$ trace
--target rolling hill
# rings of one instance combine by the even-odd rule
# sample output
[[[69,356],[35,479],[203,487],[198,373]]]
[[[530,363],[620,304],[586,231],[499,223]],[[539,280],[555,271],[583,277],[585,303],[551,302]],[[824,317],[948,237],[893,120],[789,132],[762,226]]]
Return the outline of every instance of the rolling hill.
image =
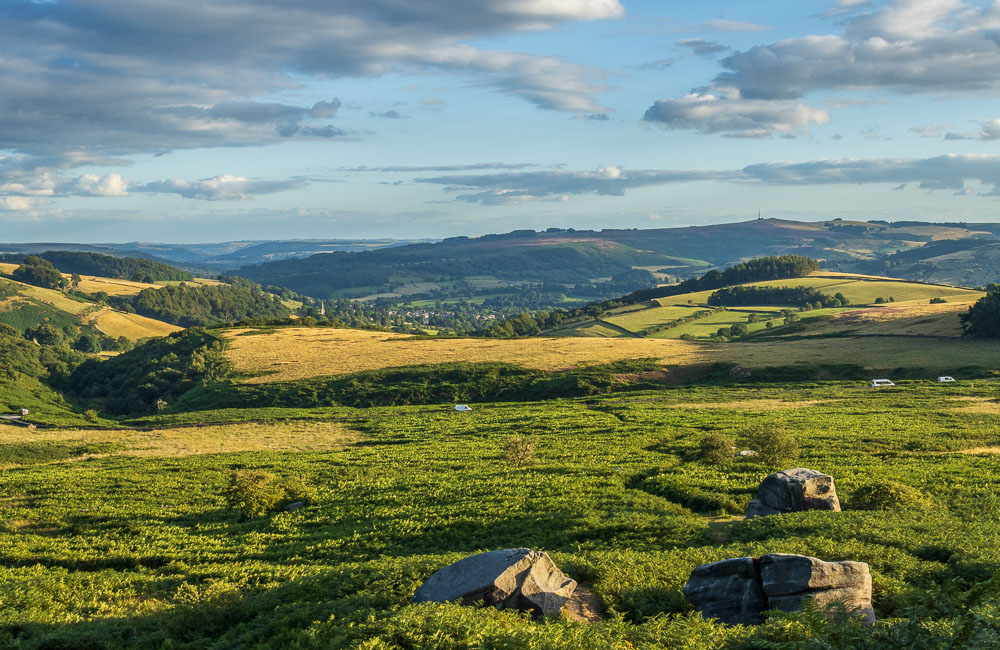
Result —
[[[891,334],[891,323],[899,321],[911,314],[914,319],[927,318],[928,309],[937,319],[951,320],[947,328],[939,323],[935,332],[947,332],[948,336],[958,337],[962,334],[957,316],[984,294],[978,291],[945,285],[915,282],[893,278],[823,271],[816,271],[806,277],[750,283],[742,286],[765,287],[809,287],[830,295],[842,294],[848,302],[846,307],[811,310],[797,315],[795,327],[772,329],[784,323],[786,306],[752,305],[722,309],[708,305],[711,290],[677,295],[615,309],[596,319],[589,319],[565,326],[548,333],[558,336],[640,337],[709,339],[721,328],[744,322],[751,334],[759,332],[772,336],[792,331],[799,335],[807,327],[817,326],[825,334],[829,334],[842,324],[845,331],[848,324],[865,323],[865,328],[882,321],[878,334]],[[841,316],[845,314],[894,314],[891,318]],[[929,305],[931,300],[945,300],[944,304]]]
[[[893,254],[909,254],[926,246],[933,253],[942,247],[973,248],[996,240],[1000,227],[995,224],[937,224],[914,222],[807,222],[762,219],[740,223],[650,230],[618,230],[586,231],[551,229],[544,232],[522,231],[474,238],[454,237],[437,243],[403,246],[360,253],[331,253],[240,268],[237,273],[260,283],[286,287],[317,298],[378,296],[403,300],[483,297],[487,302],[532,291],[540,294],[528,308],[557,306],[563,302],[605,299],[664,282],[675,281],[753,257],[794,253],[824,261],[824,267],[842,271],[872,273],[890,265]],[[930,281],[955,279],[968,286],[984,285],[997,277],[993,268],[985,264],[959,274],[944,265],[933,272],[922,271],[921,279]],[[920,271],[900,264],[900,271]]]

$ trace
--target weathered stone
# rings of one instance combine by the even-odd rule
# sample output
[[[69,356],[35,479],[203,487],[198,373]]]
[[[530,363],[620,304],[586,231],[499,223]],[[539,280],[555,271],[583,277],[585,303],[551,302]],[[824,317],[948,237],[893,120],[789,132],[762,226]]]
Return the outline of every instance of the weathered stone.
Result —
[[[795,468],[774,473],[765,478],[758,488],[757,496],[751,501],[746,510],[746,518],[808,510],[818,510],[841,511],[840,504],[835,489],[833,478],[815,470],[803,468]]]
[[[459,600],[465,605],[481,601],[486,605],[525,611],[556,617],[573,594],[577,584],[558,569],[546,553],[523,548],[492,551],[470,556],[441,569],[429,577],[413,596],[411,602],[447,602]]]
[[[685,595],[705,618],[719,619],[722,623],[751,625],[763,622],[763,612],[769,609],[796,611],[802,608],[805,601],[810,599],[823,609],[837,602],[842,603],[848,613],[870,622],[875,620],[871,602],[872,582],[867,564],[853,561],[827,562],[807,556],[786,554],[769,554],[757,559],[747,557],[735,558],[695,567],[683,589]]]
[[[759,571],[754,558],[748,557],[739,557],[699,566],[692,572],[688,581],[683,588],[684,595],[705,618],[716,618],[727,624],[757,624],[763,621],[762,612],[767,609],[766,597],[760,583]]]
[[[788,554],[769,554],[760,558],[761,583],[770,608],[792,611],[801,609],[805,600],[811,600],[821,607],[827,607],[839,600],[849,613],[862,617],[870,623],[876,619],[871,605],[872,581],[867,563],[850,561],[828,562],[807,556]]]

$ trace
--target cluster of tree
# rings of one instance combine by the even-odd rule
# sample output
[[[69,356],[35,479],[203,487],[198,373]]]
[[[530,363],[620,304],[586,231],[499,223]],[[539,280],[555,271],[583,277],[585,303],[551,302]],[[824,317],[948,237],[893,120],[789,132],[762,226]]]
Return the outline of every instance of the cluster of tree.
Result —
[[[710,295],[707,301],[709,305],[718,306],[785,305],[812,308],[822,308],[846,306],[850,303],[840,292],[832,296],[810,287],[733,286],[717,290]]]
[[[161,338],[152,339],[121,355],[102,361],[91,359],[78,366],[61,384],[70,393],[112,414],[130,414],[154,412],[172,403],[181,395],[205,381],[222,379],[230,373],[230,367],[221,354],[223,343],[219,337],[201,328],[192,328]]]
[[[12,272],[11,277],[16,281],[44,288],[55,289],[63,289],[70,284],[49,261],[37,256],[32,255],[25,258],[21,264]]]
[[[66,376],[83,361],[84,356],[70,348],[64,341],[60,344],[37,344],[28,339],[14,327],[0,323],[0,378],[13,378],[19,373],[41,380],[48,379],[57,380]]]
[[[19,293],[18,285],[4,280],[0,280],[0,300],[15,296]]]
[[[724,287],[746,283],[803,277],[819,269],[819,262],[810,258],[797,255],[758,257],[730,267],[722,271],[712,270],[699,277],[686,280],[678,284],[638,291],[623,297],[621,301],[626,304],[642,302],[664,297],[694,292],[718,289]]]
[[[99,276],[145,282],[166,281],[189,281],[194,278],[191,273],[163,263],[147,259],[127,257],[121,258],[90,252],[64,251],[48,251],[39,255],[64,273]]]
[[[89,328],[83,329],[78,332],[69,332],[46,323],[26,328],[23,335],[26,340],[33,341],[42,346],[61,347],[69,347],[80,352],[95,354],[104,351],[126,351],[132,349],[133,343],[127,338],[122,336],[115,339],[99,331]]]
[[[185,327],[210,326],[252,318],[267,318],[274,319],[287,318],[291,312],[278,297],[265,292],[255,285],[251,288],[224,285],[214,286],[192,286],[182,285],[145,289],[132,298],[122,297],[116,299],[116,305],[121,306],[127,304],[137,313]]]
[[[964,335],[977,338],[988,338],[993,339],[1000,338],[1000,284],[991,283],[985,288],[988,294],[978,300],[967,312],[960,315]]]

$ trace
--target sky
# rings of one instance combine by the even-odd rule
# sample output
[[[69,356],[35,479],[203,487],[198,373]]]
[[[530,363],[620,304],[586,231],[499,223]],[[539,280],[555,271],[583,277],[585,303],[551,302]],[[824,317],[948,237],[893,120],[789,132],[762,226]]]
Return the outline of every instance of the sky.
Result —
[[[0,5],[0,241],[183,242],[309,238],[434,238],[548,228],[658,228],[772,218],[1000,222],[1000,0],[796,0],[680,2],[673,0],[68,0],[1,0]]]

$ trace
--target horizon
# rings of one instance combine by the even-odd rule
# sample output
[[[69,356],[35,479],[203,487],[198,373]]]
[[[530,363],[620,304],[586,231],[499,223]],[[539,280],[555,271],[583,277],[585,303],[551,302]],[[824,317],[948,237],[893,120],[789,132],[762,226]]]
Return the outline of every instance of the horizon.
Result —
[[[0,223],[9,239],[105,242],[112,240],[167,242],[196,229],[201,241],[301,239],[433,238],[524,229],[656,228],[730,223],[763,214],[782,219],[909,220],[976,223],[998,220],[1000,116],[994,107],[1000,84],[1000,3],[981,0],[782,0],[755,6],[728,0],[694,6],[670,6],[651,0],[557,0],[543,4],[474,0],[456,11],[451,0],[434,0],[406,8],[376,0],[360,9],[351,3],[138,0],[125,6],[105,0],[11,0],[0,7],[0,93],[9,100],[0,107]]]
[[[748,220],[703,224],[684,224],[650,228],[615,228],[611,227],[593,228],[552,227],[536,229],[526,228],[500,232],[483,232],[476,235],[459,233],[445,237],[431,238],[404,237],[398,238],[387,237],[327,238],[313,237],[207,240],[170,241],[166,240],[138,240],[116,241],[105,240],[83,241],[58,240],[46,241],[0,241],[0,245],[19,246],[62,245],[97,246],[104,245],[123,246],[128,244],[147,245],[162,244],[176,246],[217,245],[243,243],[254,244],[274,242],[330,242],[339,241],[346,242],[385,241],[416,243],[438,243],[450,238],[465,238],[473,240],[489,236],[510,234],[511,232],[531,230],[538,234],[556,234],[556,232],[570,232],[593,233],[623,231],[666,230],[747,224],[759,221],[779,221],[793,223],[808,223],[813,224],[840,221],[847,223],[915,223],[940,226],[952,226],[1000,223],[1000,219],[996,221],[929,221],[913,219],[901,219],[897,221],[872,220],[830,219],[809,220],[781,219],[773,217],[754,218]]]

